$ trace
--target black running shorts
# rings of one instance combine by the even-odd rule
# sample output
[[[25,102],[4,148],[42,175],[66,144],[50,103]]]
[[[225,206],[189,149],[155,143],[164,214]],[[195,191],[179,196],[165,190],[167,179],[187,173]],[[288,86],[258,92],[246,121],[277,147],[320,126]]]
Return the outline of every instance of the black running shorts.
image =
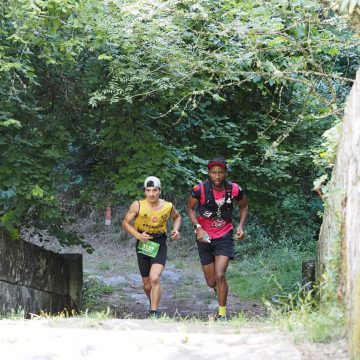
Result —
[[[197,241],[198,250],[200,259],[202,265],[207,265],[215,261],[215,256],[223,255],[233,259],[235,253],[233,235],[233,230],[228,232],[228,233],[221,237],[216,239],[211,239],[211,243],[205,243]]]
[[[137,241],[136,246],[136,250],[139,269],[142,277],[148,277],[150,273],[151,266],[156,263],[157,264],[161,264],[165,266],[167,255],[166,233],[159,235],[153,235],[153,239],[151,241],[159,243],[160,245],[158,252],[155,258],[150,257],[146,255],[138,253],[138,245],[139,241]]]

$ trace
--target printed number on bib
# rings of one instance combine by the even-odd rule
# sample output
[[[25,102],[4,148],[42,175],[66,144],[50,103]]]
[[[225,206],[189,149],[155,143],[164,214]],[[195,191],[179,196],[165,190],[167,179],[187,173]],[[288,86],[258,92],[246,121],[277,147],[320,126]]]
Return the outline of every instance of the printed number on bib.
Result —
[[[138,249],[138,253],[139,253],[155,258],[158,252],[160,245],[161,244],[157,243],[150,241],[145,242],[139,242]]]

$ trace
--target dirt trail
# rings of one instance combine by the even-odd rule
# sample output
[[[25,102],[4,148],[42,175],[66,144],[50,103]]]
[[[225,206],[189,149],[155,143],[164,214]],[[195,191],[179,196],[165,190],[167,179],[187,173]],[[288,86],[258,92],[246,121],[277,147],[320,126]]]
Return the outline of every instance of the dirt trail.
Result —
[[[91,311],[105,311],[109,306],[112,317],[121,318],[129,318],[142,319],[148,316],[149,302],[142,289],[142,281],[138,269],[135,248],[135,240],[130,238],[117,225],[107,226],[90,220],[80,222],[76,225],[77,229],[94,249],[93,254],[87,254],[81,247],[63,248],[59,246],[58,242],[50,239],[39,243],[36,238],[28,239],[30,241],[49,250],[57,252],[79,252],[83,254],[84,287],[90,297],[94,297],[94,301],[90,304],[83,304]],[[194,242],[185,240],[173,241],[168,239],[168,260],[162,276],[162,296],[160,306],[160,311],[171,317],[207,319],[215,314],[217,310],[217,301],[215,292],[206,285]],[[230,289],[228,299],[229,316],[264,317],[265,309],[261,303],[243,301],[234,295]],[[109,286],[107,290],[103,289],[95,293],[96,282]]]
[[[289,335],[280,332],[266,325],[257,323],[244,324],[238,323],[220,324],[213,322],[189,322],[181,321],[120,319],[110,320],[102,320],[73,318],[61,319],[57,318],[26,321],[12,321],[6,320],[0,321],[0,347],[1,355],[8,360],[52,360],[85,359],[89,360],[116,359],[127,357],[134,359],[149,359],[206,360],[216,358],[220,359],[273,360],[348,360],[342,341],[335,344],[313,345],[306,343],[294,343]]]
[[[91,243],[95,250],[93,255],[84,254],[84,263],[85,281],[96,279],[113,287],[113,293],[102,297],[102,304],[109,306],[116,317],[121,318],[129,317],[141,319],[147,316],[149,306],[148,300],[143,291],[141,277],[138,270],[135,249],[135,242],[131,240],[125,240],[115,242],[110,239],[93,236]],[[217,301],[214,291],[206,285],[200,264],[194,252],[187,257],[176,257],[176,250],[172,249],[172,245],[178,247],[182,245],[169,242],[169,259],[162,276],[162,297],[160,307],[160,311],[172,317],[194,317],[206,319],[217,312]],[[228,308],[231,317],[242,312],[245,316],[264,316],[264,308],[260,303],[242,301],[229,292]]]
[[[34,359],[104,359],[117,359],[122,353],[136,359],[142,357],[161,359],[206,359],[213,358],[265,360],[269,359],[290,360],[294,359],[335,360],[347,360],[346,345],[344,340],[328,344],[312,344],[305,342],[295,344],[293,340],[294,334],[284,334],[264,323],[265,310],[261,303],[243,301],[234,295],[230,288],[227,306],[231,321],[225,325],[212,321],[218,307],[214,291],[206,286],[196,252],[195,248],[188,244],[169,242],[169,258],[162,279],[163,292],[160,309],[167,316],[157,320],[145,320],[149,306],[148,301],[142,289],[141,280],[137,267],[134,241],[127,238],[121,231],[108,228],[93,228],[87,224],[82,230],[86,239],[95,249],[94,254],[86,254],[80,249],[62,249],[63,252],[82,252],[84,256],[84,285],[90,289],[94,281],[100,284],[110,285],[111,291],[93,294],[95,302],[90,310],[106,311],[107,306],[115,320],[98,320],[86,318],[58,319],[47,319],[19,322],[0,321],[0,350],[2,354],[8,354],[7,359],[27,360]],[[45,247],[52,250],[60,250],[55,243],[49,242]]]

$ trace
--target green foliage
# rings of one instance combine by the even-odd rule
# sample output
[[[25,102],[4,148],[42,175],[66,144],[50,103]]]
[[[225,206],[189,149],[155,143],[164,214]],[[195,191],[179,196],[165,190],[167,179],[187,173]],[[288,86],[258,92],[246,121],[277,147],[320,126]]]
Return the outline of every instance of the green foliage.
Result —
[[[95,279],[89,279],[84,282],[82,298],[82,306],[84,310],[89,309],[94,310],[99,303],[100,299],[104,296],[109,295],[114,292],[113,286],[104,284]]]
[[[309,288],[311,284],[305,284],[304,286],[300,286],[298,283],[298,288],[292,292],[286,293],[281,293],[273,297],[272,300],[277,311],[285,313],[300,311],[305,313],[309,313],[315,310],[319,310],[319,300],[316,296],[316,292],[314,288]],[[279,291],[283,291],[280,285]],[[268,306],[272,306],[271,305],[268,301]]]
[[[259,252],[267,251],[275,245],[279,243],[283,244],[288,247],[293,247],[305,252],[313,251],[315,242],[317,240],[321,221],[320,214],[322,210],[322,204],[319,198],[311,197],[306,198],[303,193],[299,192],[298,194],[290,194],[279,196],[276,203],[276,208],[266,209],[271,212],[269,216],[273,217],[275,223],[271,224],[264,222],[266,211],[259,211],[262,217],[250,215],[246,225],[246,237],[245,241],[236,242],[235,245],[237,256],[241,260],[247,257],[255,255]],[[235,217],[237,220],[238,216],[236,211]]]
[[[338,305],[337,307],[321,309],[319,311],[311,313],[299,315],[297,319],[292,320],[295,325],[297,320],[299,328],[303,328],[306,332],[308,339],[314,342],[327,342],[342,339],[346,336],[346,318],[343,310]]]
[[[110,16],[104,15],[100,25],[109,40],[109,48],[102,48],[101,58],[109,66],[109,81],[92,94],[90,104],[96,107],[107,105],[110,112],[117,108],[121,109],[104,135],[108,154],[96,169],[102,174],[108,174],[106,185],[114,188],[116,194],[135,196],[144,176],[154,172],[164,179],[164,184],[172,184],[170,190],[188,189],[193,180],[204,178],[204,161],[218,152],[227,157],[232,166],[231,177],[247,188],[253,211],[262,215],[267,223],[277,225],[276,232],[289,220],[296,221],[294,214],[298,201],[294,199],[292,207],[282,205],[284,212],[276,211],[290,193],[312,202],[311,183],[317,176],[312,160],[312,146],[317,145],[319,137],[334,121],[342,106],[347,86],[340,72],[353,77],[354,67],[341,66],[343,59],[357,54],[350,32],[339,27],[339,19],[332,15],[328,18],[319,17],[320,6],[313,2],[292,2],[276,1],[271,7],[259,2],[233,4],[227,1],[175,2],[124,2],[121,7],[112,2]]]
[[[237,257],[240,261],[244,260],[253,256],[265,250],[274,246],[275,242],[271,234],[270,229],[265,226],[261,223],[257,217],[251,216],[250,217],[246,226],[246,239],[243,241],[239,241],[235,242],[235,249]]]
[[[346,325],[344,311],[339,304],[332,304],[328,303],[324,306],[320,306],[319,295],[319,290],[316,286],[310,290],[306,284],[290,293],[283,293],[270,301],[265,301],[270,317],[271,321],[276,323],[283,329],[287,331],[291,331],[304,334],[306,338],[312,342],[327,342],[337,340],[345,337]]]
[[[14,238],[18,238],[22,227],[30,225],[41,230],[49,230],[67,244],[83,242],[73,233],[66,233],[66,224],[70,222],[66,207],[90,202],[102,209],[109,201],[118,202],[142,195],[140,189],[144,177],[154,173],[164,181],[164,195],[174,198],[188,194],[191,184],[206,176],[206,160],[218,153],[225,156],[231,165],[230,177],[246,188],[252,211],[266,224],[275,238],[286,229],[293,229],[283,236],[294,238],[299,231],[297,243],[309,241],[318,227],[311,182],[323,173],[313,165],[313,155],[321,149],[320,135],[338,121],[346,96],[359,63],[359,40],[346,28],[343,18],[321,10],[319,3],[312,1],[234,2],[230,0],[122,1],[40,1],[12,0],[3,2],[0,23],[0,200],[0,225]],[[309,226],[306,221],[309,212],[311,220]]]
[[[64,72],[67,67],[76,65],[72,50],[81,40],[73,38],[74,30],[70,21],[79,4],[75,1],[64,1],[30,2],[22,0],[3,1],[0,32],[2,40],[0,45],[2,52],[0,60],[0,102],[2,106],[0,112],[0,151],[1,155],[0,176],[2,205],[0,209],[0,226],[4,228],[12,238],[18,238],[22,225],[33,226],[39,229],[47,229],[65,244],[83,244],[82,240],[73,233],[68,233],[61,228],[69,220],[62,208],[54,181],[54,166],[67,155],[67,146],[72,140],[69,124],[74,120],[56,109],[56,96],[60,97],[65,84],[58,82],[51,87],[51,79],[60,73],[66,81]]]
[[[232,291],[236,292],[241,299],[271,299],[280,293],[288,293],[294,291],[296,284],[302,282],[302,275],[301,270],[303,261],[309,258],[314,258],[314,247],[305,251],[294,245],[287,243],[277,243],[270,246],[252,256],[246,256],[242,254],[242,258],[237,262],[231,265],[228,272],[229,281]]]
[[[323,141],[319,145],[313,149],[314,154],[313,156],[315,165],[321,175],[313,181],[314,189],[325,193],[326,189],[325,185],[329,179],[329,175],[334,165],[336,160],[336,156],[341,133],[342,123],[337,123],[325,132],[322,136]]]
[[[326,342],[345,337],[345,313],[336,297],[336,282],[338,271],[337,265],[333,263],[331,268],[333,273],[325,275],[319,284],[303,284],[302,273],[302,261],[315,258],[315,241],[306,241],[309,228],[303,225],[299,227],[298,231],[284,229],[284,233],[281,240],[274,241],[273,235],[255,217],[247,227],[247,238],[242,242],[236,242],[236,248],[239,261],[231,264],[228,272],[229,282],[232,291],[236,292],[241,299],[263,299],[269,313],[269,320],[287,331],[293,331],[298,334],[302,333],[309,340],[313,342]]]

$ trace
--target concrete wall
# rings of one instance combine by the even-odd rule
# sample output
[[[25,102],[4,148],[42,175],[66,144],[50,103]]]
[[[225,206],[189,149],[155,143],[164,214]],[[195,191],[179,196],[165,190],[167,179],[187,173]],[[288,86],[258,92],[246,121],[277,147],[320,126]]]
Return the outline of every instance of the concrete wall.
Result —
[[[349,351],[351,359],[360,360],[360,69],[348,100],[343,121],[341,137],[336,162],[328,189],[329,193],[326,201],[324,217],[319,240],[317,264],[317,278],[325,271],[332,271],[336,262],[340,273],[331,275],[338,276],[339,281],[337,291],[338,299],[343,300],[347,310]]]
[[[4,314],[7,313],[12,309],[16,311],[20,309],[25,310],[26,316],[30,313],[38,313],[42,311],[55,314],[66,309],[69,311],[79,309],[81,304],[82,282],[82,254],[57,254],[43,249],[30,243],[23,241],[15,241],[7,239],[4,235],[0,233],[0,313]]]

